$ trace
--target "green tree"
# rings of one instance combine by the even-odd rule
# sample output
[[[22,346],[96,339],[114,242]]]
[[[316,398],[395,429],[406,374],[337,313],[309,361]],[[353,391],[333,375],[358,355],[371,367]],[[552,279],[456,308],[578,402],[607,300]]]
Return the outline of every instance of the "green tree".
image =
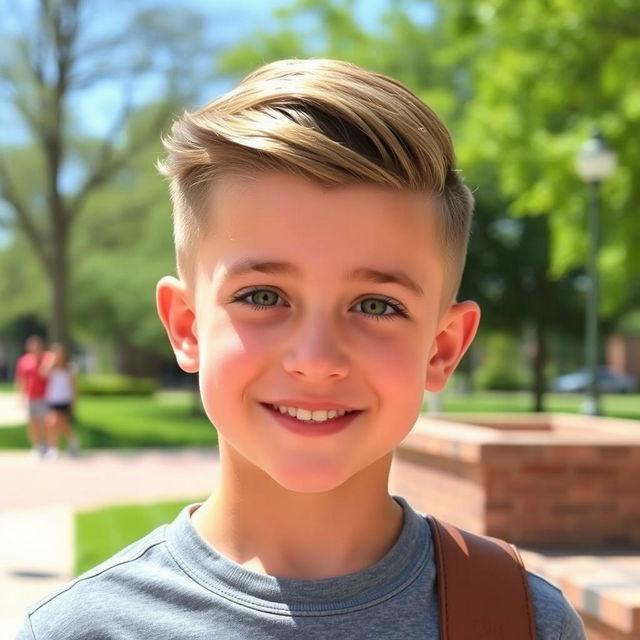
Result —
[[[450,114],[456,111],[459,103],[455,97],[456,78],[450,73],[440,53],[443,44],[442,35],[436,25],[417,24],[411,17],[411,9],[425,4],[419,0],[392,0],[381,14],[379,29],[366,30],[357,19],[356,6],[366,6],[362,0],[299,0],[274,12],[275,28],[257,31],[218,57],[218,69],[220,73],[237,79],[264,63],[283,58],[294,57],[323,56],[348,60],[364,67],[394,76],[407,84],[441,112]]]
[[[640,219],[634,209],[640,198],[640,150],[635,142],[640,134],[640,89],[629,79],[640,75],[640,14],[636,3],[619,0],[600,0],[577,4],[563,0],[510,2],[495,0],[479,3],[466,0],[439,2],[440,21],[450,36],[451,57],[467,69],[473,93],[463,114],[460,131],[461,160],[468,166],[490,165],[496,169],[496,182],[502,196],[509,200],[509,212],[515,215],[547,215],[551,232],[550,267],[552,278],[584,265],[588,241],[585,216],[586,190],[574,171],[574,156],[595,123],[599,123],[619,158],[619,169],[603,186],[603,246],[600,266],[603,279],[603,316],[614,316],[640,301],[638,288],[640,265],[635,255],[640,236]]]
[[[0,158],[0,198],[5,205],[0,211],[0,223],[6,229],[20,233],[36,258],[50,293],[50,311],[48,315],[51,339],[66,342],[69,337],[70,248],[73,235],[93,193],[108,182],[154,141],[170,116],[176,102],[166,97],[185,95],[185,83],[194,76],[189,72],[195,48],[201,41],[201,19],[185,9],[130,10],[96,29],[96,16],[113,8],[104,3],[87,0],[40,0],[40,2],[21,3],[4,13],[15,20],[4,20],[1,25],[0,90],[12,108],[11,119],[24,127],[24,139],[2,146]],[[110,81],[120,88],[120,106],[112,116],[110,129],[99,140],[88,136],[80,125],[77,98]],[[155,86],[155,93],[162,96],[146,114],[144,125],[128,130],[130,135],[123,135],[126,124],[141,97],[136,86]]]
[[[171,207],[165,182],[159,176],[153,164],[162,152],[159,138],[115,172],[110,180],[94,190],[87,200],[81,223],[76,226],[69,248],[69,261],[74,266],[70,274],[69,291],[70,322],[71,334],[81,343],[99,343],[120,353],[142,349],[168,357],[168,344],[155,310],[155,284],[159,275],[174,271],[170,213]],[[6,331],[23,319],[33,317],[46,324],[48,295],[47,284],[41,275],[41,269],[25,238],[19,234],[0,250],[0,296],[5,302],[0,308],[0,328]],[[137,133],[128,131],[144,124],[156,106],[148,105],[130,116],[125,135],[135,137]]]
[[[71,305],[73,325],[78,336],[108,342],[121,351],[133,348],[141,348],[168,356],[168,344],[155,310],[155,285],[159,276],[174,271],[174,256],[171,229],[171,206],[166,185],[156,172],[154,162],[162,151],[159,138],[115,175],[111,181],[96,191],[87,202],[87,217],[77,231],[71,256],[76,266],[72,281],[73,300]],[[144,125],[148,112],[156,108],[152,105],[141,110],[130,119],[128,130]]]
[[[483,312],[483,331],[508,333],[521,339],[526,335],[528,344],[525,350],[531,365],[530,379],[533,393],[533,410],[544,411],[544,398],[552,335],[562,335],[566,340],[581,330],[583,304],[581,292],[576,286],[578,273],[572,272],[552,279],[550,271],[550,257],[551,245],[548,216],[510,217],[506,211],[508,205],[489,190],[480,188],[476,192],[476,206],[468,257],[459,297],[478,300]],[[494,347],[488,346],[485,355]]]

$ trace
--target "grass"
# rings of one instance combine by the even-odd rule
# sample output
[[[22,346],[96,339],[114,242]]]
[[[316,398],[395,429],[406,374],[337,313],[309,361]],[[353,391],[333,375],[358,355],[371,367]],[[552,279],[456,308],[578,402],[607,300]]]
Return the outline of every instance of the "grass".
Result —
[[[152,396],[80,397],[75,427],[84,449],[109,448],[212,446],[217,443],[217,435],[204,414],[193,411],[193,395],[188,392],[162,392]],[[442,396],[442,409],[449,412],[527,412],[531,410],[533,396],[528,392],[479,392],[467,394],[445,391]],[[628,395],[610,395],[602,397],[605,416],[640,419],[640,394]],[[580,413],[584,399],[583,395],[546,394],[546,411]],[[26,449],[29,445],[24,424],[13,427],[0,428],[0,449]]]
[[[101,397],[83,398],[79,404],[78,418],[82,443],[85,448],[122,448],[152,446],[166,447],[215,445],[217,441],[216,433],[205,415],[199,411],[194,412],[191,397],[187,394],[173,396],[169,398],[161,394],[151,397]]]
[[[75,527],[76,539],[74,572],[77,576],[107,559],[117,552],[161,525],[172,521],[184,506],[197,502],[202,502],[198,499],[166,502],[152,504],[119,506],[77,513],[75,517]]]
[[[193,400],[191,394],[160,394],[154,396],[80,397],[74,426],[84,449],[107,448],[164,447],[197,446],[214,446],[217,442],[217,434],[203,413],[193,411]],[[12,427],[0,428],[0,449],[23,449],[29,446],[24,425]]]
[[[215,433],[204,416],[192,416],[190,412],[191,398],[186,394],[159,394],[152,398],[83,398],[80,407],[81,432],[84,446],[91,442],[96,446],[145,446],[197,444],[212,444],[215,440]],[[163,523],[170,522],[185,505],[200,500],[195,499],[144,505],[119,506],[76,514],[76,547],[75,570],[77,575],[93,567]],[[526,412],[531,410],[531,394],[487,392],[464,395],[445,391],[442,399],[443,409],[452,412]],[[640,419],[640,394],[630,396],[604,396],[603,407],[607,415]],[[546,399],[548,411],[579,412],[584,399],[581,395],[549,394]],[[0,429],[0,447],[4,444],[11,429]],[[20,427],[20,433],[24,438],[24,428]]]
[[[530,412],[532,408],[532,394],[528,392],[478,392],[467,394],[445,391],[442,395],[442,410],[448,412]],[[631,395],[605,395],[602,399],[603,413],[607,416],[625,418],[640,419],[640,393]],[[545,396],[545,410],[549,412],[580,413],[585,399],[584,395],[572,394],[556,394],[550,393]],[[429,406],[425,403],[424,410]]]

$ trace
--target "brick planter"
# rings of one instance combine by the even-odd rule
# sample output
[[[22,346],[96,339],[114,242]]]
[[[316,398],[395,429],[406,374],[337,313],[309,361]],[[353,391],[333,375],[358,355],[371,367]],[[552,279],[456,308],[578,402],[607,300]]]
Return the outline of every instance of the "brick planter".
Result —
[[[590,640],[640,640],[640,422],[569,415],[522,414],[512,415],[447,415],[421,418],[410,435],[396,449],[390,483],[391,492],[405,496],[417,510],[431,513],[474,532],[504,538],[519,545],[527,567],[558,585],[583,618]]]
[[[418,509],[451,521],[474,532],[503,538],[524,546],[587,548],[640,545],[640,422],[558,414],[499,414],[466,416],[445,414],[436,418],[422,417],[412,432],[397,449],[392,469],[391,490],[406,497]]]

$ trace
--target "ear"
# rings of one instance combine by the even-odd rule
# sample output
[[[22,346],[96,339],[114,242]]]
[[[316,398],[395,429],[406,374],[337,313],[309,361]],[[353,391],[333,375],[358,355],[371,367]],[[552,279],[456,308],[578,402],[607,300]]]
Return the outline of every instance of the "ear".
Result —
[[[156,301],[158,313],[167,333],[179,366],[187,373],[196,373],[199,368],[199,353],[195,322],[195,314],[192,308],[192,303],[190,293],[183,281],[166,275],[158,283],[156,290]]]
[[[438,392],[443,389],[448,379],[469,347],[475,336],[480,320],[480,308],[475,302],[468,301],[452,305],[443,316],[439,326],[439,331],[435,339],[427,371],[425,389],[431,392]]]

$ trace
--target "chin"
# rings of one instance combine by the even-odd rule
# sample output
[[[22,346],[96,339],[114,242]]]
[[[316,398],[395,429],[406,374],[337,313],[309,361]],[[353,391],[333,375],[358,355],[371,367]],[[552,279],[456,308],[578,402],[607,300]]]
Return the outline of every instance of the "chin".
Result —
[[[348,474],[336,472],[338,470],[318,469],[307,469],[281,469],[275,472],[269,474],[273,480],[283,488],[291,492],[307,494],[317,494],[330,492],[342,486],[349,478]]]

